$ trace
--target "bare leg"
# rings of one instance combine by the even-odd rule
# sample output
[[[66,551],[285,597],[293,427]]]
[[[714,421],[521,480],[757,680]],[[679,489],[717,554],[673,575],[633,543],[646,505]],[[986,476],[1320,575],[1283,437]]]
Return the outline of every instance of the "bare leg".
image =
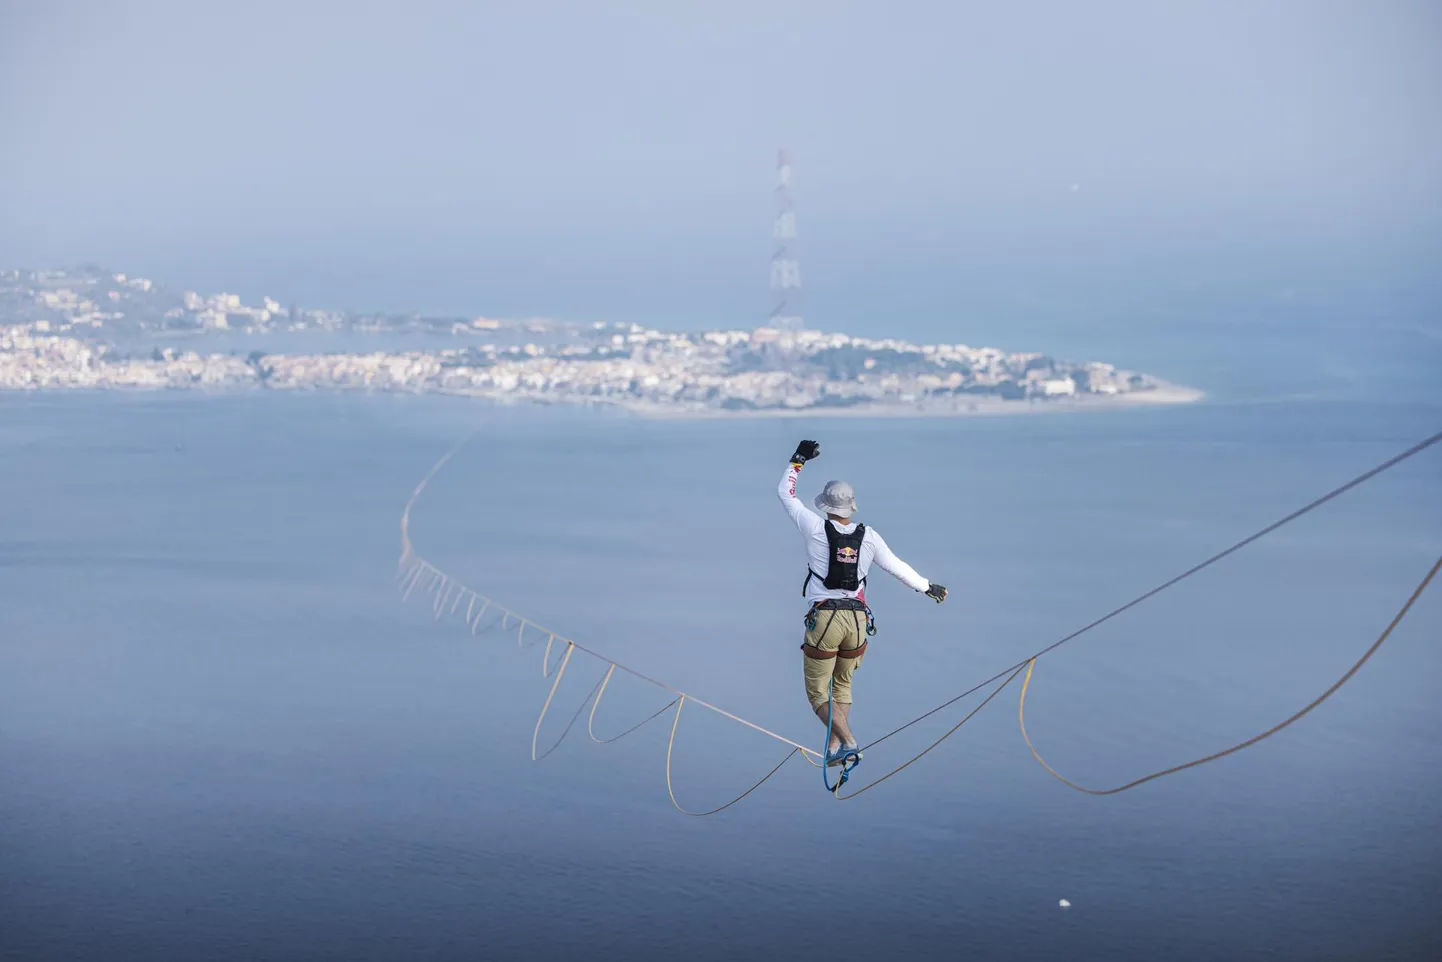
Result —
[[[850,704],[832,703],[829,710],[827,705],[819,706],[815,711],[820,721],[825,725],[828,717],[828,711],[831,710],[831,736],[828,746],[828,751],[833,753],[844,744],[856,744],[856,740],[849,727],[849,720]]]
[[[834,715],[839,718],[842,728],[841,733],[844,745],[856,745],[857,741],[849,725],[849,716],[852,707],[851,703],[839,704],[834,705],[835,710]],[[835,728],[835,717],[832,724]]]

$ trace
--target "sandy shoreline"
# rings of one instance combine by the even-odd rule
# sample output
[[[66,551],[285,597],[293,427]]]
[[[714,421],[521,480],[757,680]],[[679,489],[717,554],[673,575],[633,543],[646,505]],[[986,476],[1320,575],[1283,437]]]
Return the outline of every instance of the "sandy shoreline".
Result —
[[[1207,396],[1201,390],[1168,383],[1159,383],[1155,389],[1112,395],[1084,395],[1079,397],[1041,400],[1005,400],[989,397],[950,398],[916,403],[878,403],[838,407],[772,408],[754,410],[728,410],[698,407],[693,408],[644,402],[613,402],[609,403],[645,419],[824,418],[938,418],[1004,416],[1037,414],[1091,412],[1196,403]]]

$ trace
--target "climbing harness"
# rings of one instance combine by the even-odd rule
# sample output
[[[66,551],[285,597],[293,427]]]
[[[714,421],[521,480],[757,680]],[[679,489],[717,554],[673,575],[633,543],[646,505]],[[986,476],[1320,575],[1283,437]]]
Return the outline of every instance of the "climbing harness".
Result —
[[[850,800],[877,786],[914,764],[956,732],[1025,672],[1018,705],[1018,721],[1022,737],[1035,760],[1054,777],[1075,790],[1096,795],[1111,795],[1231,755],[1274,735],[1309,713],[1349,681],[1387,640],[1442,568],[1440,556],[1370,647],[1338,680],[1310,703],[1266,731],[1207,756],[1153,772],[1111,789],[1088,788],[1063,777],[1041,757],[1025,727],[1024,709],[1036,663],[1042,657],[1442,441],[1442,432],[1436,433],[1087,624],[845,756],[838,781],[833,787],[826,772],[834,703],[828,694],[827,742],[820,753],[771,730],[631,668],[537,624],[453,579],[416,552],[409,533],[411,510],[432,479],[477,432],[473,432],[444,454],[414,488],[400,519],[402,548],[397,583],[404,601],[418,588],[430,598],[435,619],[456,614],[465,600],[464,620],[471,632],[516,629],[517,646],[535,645],[545,636],[542,675],[553,679],[533,731],[532,757],[544,758],[566,737],[588,702],[591,706],[587,729],[593,741],[604,744],[623,738],[675,707],[666,756],[667,793],[679,812],[697,817],[715,814],[739,803],[772,777],[796,754],[823,771],[823,783],[838,800]],[[788,753],[758,781],[726,803],[706,811],[688,811],[677,802],[672,779],[671,761],[681,713],[688,701],[788,746]],[[848,795],[840,792],[862,753],[992,684],[986,696],[959,721],[920,752]],[[675,696],[651,714],[612,738],[598,739],[593,731],[596,712],[614,674],[618,670]],[[556,742],[542,753],[537,748],[540,730],[567,668],[578,651],[607,666],[606,672],[577,710]],[[551,654],[556,642],[563,642],[566,648],[552,669]],[[808,627],[814,627],[817,609],[827,610],[828,601],[807,611]],[[867,635],[875,634],[869,609],[862,605],[868,616]],[[500,616],[482,626],[483,618],[492,610]],[[849,657],[839,652],[820,657]]]
[[[809,632],[815,629],[818,623],[817,611],[828,611],[827,628],[818,637],[818,641],[825,638],[838,612],[849,610],[856,621],[857,632],[860,637],[859,612],[865,612],[866,618],[865,634],[868,638],[876,633],[874,619],[868,606],[856,599],[828,599],[812,605],[804,619],[804,623]],[[803,638],[800,649],[806,657],[817,660],[854,659],[862,657],[866,652],[869,642],[864,639],[859,646],[850,648],[824,649]]]
[[[814,603],[809,609],[803,620],[805,627],[809,630],[814,629],[818,622],[817,612],[822,611],[843,611],[864,612],[866,617],[865,634],[869,637],[875,635],[877,630],[873,613],[867,604],[859,599],[827,599]],[[835,655],[823,655],[817,657],[835,657]],[[803,643],[803,648],[810,647]]]

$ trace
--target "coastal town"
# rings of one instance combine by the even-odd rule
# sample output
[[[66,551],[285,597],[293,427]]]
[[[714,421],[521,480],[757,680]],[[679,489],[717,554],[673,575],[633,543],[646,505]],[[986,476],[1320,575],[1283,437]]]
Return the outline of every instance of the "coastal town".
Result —
[[[512,401],[608,404],[655,416],[696,416],[755,413],[953,414],[1124,403],[1178,403],[1197,399],[1201,393],[1099,361],[1069,362],[1040,353],[1019,353],[959,344],[918,345],[896,339],[774,329],[668,332],[625,323],[571,324],[540,319],[512,320],[345,313],[284,307],[271,297],[249,306],[237,295],[170,291],[148,279],[93,269],[0,272],[0,391],[145,389],[430,392]],[[320,353],[271,351],[266,343],[303,332],[345,334],[346,351]],[[421,350],[354,350],[366,333],[422,332],[438,345]],[[204,350],[223,336],[227,351]]]

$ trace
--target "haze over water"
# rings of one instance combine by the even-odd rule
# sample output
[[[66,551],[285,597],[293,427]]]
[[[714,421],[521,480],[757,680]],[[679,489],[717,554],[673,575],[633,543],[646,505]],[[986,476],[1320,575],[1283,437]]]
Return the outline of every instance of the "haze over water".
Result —
[[[899,555],[952,591],[940,608],[878,576],[871,586],[880,632],[857,678],[857,734],[870,740],[1441,428],[1442,68],[1435,4],[1056,5],[989,11],[934,4],[647,5],[189,5],[146,1],[113,6],[53,3],[0,10],[0,269],[96,262],[171,285],[321,307],[753,328],[765,315],[774,149],[795,152],[806,319],[817,328],[1100,359],[1208,391],[1187,408],[953,420],[647,422],[596,409],[501,407],[436,396],[60,394],[0,398],[0,959],[784,958],[825,951],[859,959],[1414,959],[1440,955],[1442,594],[1434,586],[1373,660],[1329,702],[1283,733],[1241,754],[1110,799],[1075,794],[1038,768],[1019,739],[1012,688],[922,761],[858,800],[838,805],[798,759],[735,809],[698,821],[673,811],[663,778],[669,715],[604,748],[576,730],[540,765],[527,747],[546,688],[538,650],[467,630],[394,591],[398,515],[415,482],[459,437],[478,432],[416,505],[412,535],[425,557],[547,626],[808,745],[822,742],[800,685],[801,552],[773,489],[799,437],[823,442],[801,493],[840,476]],[[1040,751],[1067,776],[1100,787],[1215,750],[1275,724],[1336,680],[1383,628],[1440,552],[1442,452],[1433,449],[1039,662],[1026,716]],[[780,760],[774,742],[688,706],[673,759],[678,800],[697,810],[725,802]],[[973,696],[866,754],[861,785],[922,750],[977,703]],[[654,690],[617,678],[596,718],[599,736],[619,731],[666,702]],[[540,740],[558,735],[603,668],[576,656]]]

